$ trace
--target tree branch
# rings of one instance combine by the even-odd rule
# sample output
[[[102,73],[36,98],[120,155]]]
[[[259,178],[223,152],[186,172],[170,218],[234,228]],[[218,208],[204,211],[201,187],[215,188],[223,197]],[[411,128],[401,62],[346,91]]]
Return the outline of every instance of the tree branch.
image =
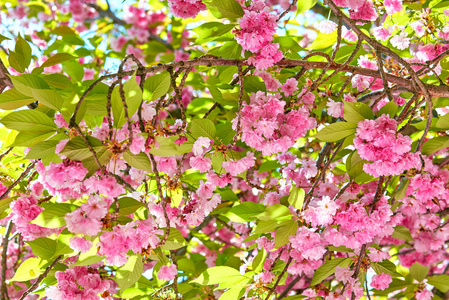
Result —
[[[43,274],[41,274],[29,289],[23,293],[19,300],[24,300],[26,297],[28,295],[34,291],[39,285],[42,281],[48,274],[51,270],[58,262],[63,256],[64,255],[59,255],[46,269]]]
[[[6,282],[7,258],[7,251],[9,240],[9,236],[11,232],[13,223],[11,219],[10,219],[7,224],[5,233],[3,238],[2,247],[2,257],[1,268],[2,266],[1,273],[1,277],[0,298],[2,299],[6,299],[8,298],[7,291]]]

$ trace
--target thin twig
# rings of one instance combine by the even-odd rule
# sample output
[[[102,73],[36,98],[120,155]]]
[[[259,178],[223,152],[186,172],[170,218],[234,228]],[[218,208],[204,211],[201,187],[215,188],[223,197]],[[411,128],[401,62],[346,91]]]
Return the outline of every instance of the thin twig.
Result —
[[[3,238],[2,247],[2,257],[1,268],[2,266],[1,275],[1,276],[0,298],[3,299],[7,298],[9,299],[7,291],[6,282],[7,260],[7,251],[9,240],[9,236],[11,232],[13,224],[13,223],[12,219],[10,219],[7,224],[5,233]]]
[[[0,200],[4,199],[19,182],[28,175],[28,174],[35,165],[37,161],[33,161],[35,162],[30,163],[26,169],[21,174],[16,181],[14,181],[0,197]]]
[[[34,291],[39,285],[42,281],[48,274],[51,270],[59,261],[63,256],[64,255],[59,255],[46,269],[43,274],[41,274],[29,289],[23,293],[19,300],[24,300],[26,297],[28,295]]]

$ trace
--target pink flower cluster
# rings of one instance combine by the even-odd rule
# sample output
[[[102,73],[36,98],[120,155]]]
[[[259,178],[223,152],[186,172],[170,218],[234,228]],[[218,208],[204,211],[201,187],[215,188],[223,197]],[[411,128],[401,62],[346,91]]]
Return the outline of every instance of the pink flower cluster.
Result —
[[[384,114],[375,120],[368,120],[360,121],[355,135],[354,142],[355,147],[358,151],[360,157],[369,161],[374,161],[370,164],[364,164],[363,168],[365,172],[373,176],[399,175],[404,171],[409,169],[419,167],[420,161],[418,154],[410,153],[412,140],[408,137],[396,132],[398,123]]]
[[[130,222],[124,225],[118,225],[114,227],[112,231],[103,232],[100,238],[99,249],[98,254],[106,256],[106,262],[108,265],[121,266],[127,262],[128,258],[126,254],[130,249],[135,253],[140,253],[144,249],[150,247],[155,249],[161,239],[157,236],[163,234],[163,230],[158,230],[156,225],[152,219],[147,220],[142,220]]]
[[[37,238],[47,236],[55,232],[55,230],[42,227],[38,225],[29,223],[29,221],[36,219],[39,214],[43,211],[43,208],[38,205],[38,197],[35,193],[31,193],[33,194],[27,195],[23,194],[16,200],[11,203],[10,206],[12,210],[12,220],[13,220],[17,230],[21,233],[24,240],[33,240]]]
[[[242,131],[242,140],[249,146],[257,150],[262,151],[263,155],[269,155],[279,152],[285,152],[292,147],[297,139],[305,135],[308,130],[316,126],[316,120],[309,116],[309,112],[304,108],[293,110],[286,114],[284,112],[285,101],[280,100],[280,94],[274,95],[270,94],[266,95],[259,90],[257,93],[250,96],[250,104],[244,103],[241,115],[240,123]],[[233,119],[233,129],[236,129],[238,118]]]
[[[169,0],[169,4],[170,10],[172,14],[178,17],[185,18],[194,18],[200,11],[205,10],[206,10],[207,6],[200,0]]]
[[[76,209],[72,212],[65,215],[65,218],[68,230],[76,234],[82,234],[88,236],[92,236],[96,234],[101,230],[102,224],[101,219],[105,217],[111,204],[113,200],[110,198],[103,198],[99,196],[90,196],[87,203],[82,204],[81,208]]]
[[[45,293],[47,297],[53,300],[81,299],[88,300],[100,299],[98,294],[111,289],[111,294],[115,294],[114,285],[108,280],[102,280],[97,270],[86,267],[74,267],[68,269],[63,272],[59,271],[56,272],[55,276],[59,284],[47,288]]]
[[[378,17],[375,6],[371,0],[333,0],[336,5],[349,8],[350,16],[351,18],[364,20],[373,21]]]
[[[279,44],[275,43],[271,43],[273,36],[276,31],[277,23],[277,16],[264,11],[259,12],[251,11],[246,11],[244,15],[240,20],[239,24],[240,26],[240,30],[235,30],[235,38],[240,45],[242,45],[243,49],[258,54],[254,57],[252,57],[247,61],[260,69],[266,69],[274,65],[274,64],[282,59],[283,55],[279,48]]]
[[[65,201],[71,199],[75,199],[80,197],[87,192],[86,188],[84,185],[83,181],[88,172],[87,168],[84,168],[81,162],[65,161],[59,164],[51,163],[45,167],[40,161],[37,165],[36,169],[40,175],[39,180],[43,185],[51,194],[60,198],[60,201]]]

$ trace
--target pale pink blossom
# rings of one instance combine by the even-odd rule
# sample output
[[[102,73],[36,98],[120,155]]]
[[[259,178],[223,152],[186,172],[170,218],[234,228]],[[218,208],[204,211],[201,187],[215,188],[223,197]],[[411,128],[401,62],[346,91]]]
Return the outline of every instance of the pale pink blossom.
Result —
[[[381,274],[379,275],[374,275],[372,279],[371,286],[372,287],[376,289],[383,290],[385,290],[389,285],[392,281],[392,279],[390,275],[386,274]]]
[[[176,265],[173,265],[173,264],[169,266],[162,265],[157,274],[158,279],[160,280],[164,280],[169,281],[173,279],[174,279],[178,272],[177,269]]]

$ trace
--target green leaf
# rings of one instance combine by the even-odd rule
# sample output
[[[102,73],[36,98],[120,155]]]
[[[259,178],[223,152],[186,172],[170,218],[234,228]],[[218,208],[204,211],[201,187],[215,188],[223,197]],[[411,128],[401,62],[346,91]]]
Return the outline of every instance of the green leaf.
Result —
[[[156,141],[159,146],[158,148],[154,148],[149,151],[151,154],[162,157],[167,157],[181,154],[178,149],[177,145],[173,142],[177,139],[177,136],[164,137],[162,136],[156,136]]]
[[[44,273],[45,269],[43,267],[47,262],[37,257],[30,257],[21,264],[15,273],[13,278],[10,279],[9,282],[23,282],[36,278],[40,275]]]
[[[0,43],[5,40],[10,40],[10,38],[8,38],[0,34]]]
[[[363,165],[368,162],[367,161],[361,158],[357,151],[352,152],[347,159],[346,164],[346,168],[347,172],[350,177],[350,178],[355,179],[357,183],[359,183],[361,178],[362,179],[366,179],[366,177],[371,177],[370,175],[366,174],[367,173],[363,171]]]
[[[410,266],[409,271],[410,269],[410,275],[419,282],[422,282],[426,277],[429,271],[429,267],[425,266],[422,265],[418,263],[414,263],[414,264]]]
[[[56,133],[53,131],[22,131],[16,136],[14,142],[9,146],[18,147],[31,147],[40,142],[45,140],[50,137]]]
[[[298,1],[296,5],[297,5],[297,14],[303,13],[311,8],[316,4],[317,0],[300,0],[302,1]]]
[[[446,115],[439,117],[435,125],[439,128],[442,129],[449,129],[449,114],[446,114]]]
[[[295,208],[300,210],[302,207],[303,206],[305,193],[303,189],[295,186],[291,189],[288,199],[288,203],[294,207]]]
[[[341,267],[345,267],[349,265],[352,261],[350,258],[335,258],[331,260],[328,260],[315,271],[311,284],[312,285],[317,285],[330,276],[335,273],[335,269],[337,266]]]
[[[26,159],[40,159],[51,156],[55,155],[57,156],[55,153],[56,145],[60,142],[57,140],[47,140],[49,141],[45,141],[38,143],[32,147],[26,156]]]
[[[364,103],[356,102],[349,102],[343,101],[344,103],[344,118],[347,122],[355,124],[366,119],[373,119],[374,117],[373,113],[370,107]]]
[[[394,195],[397,200],[400,200],[406,197],[406,192],[408,188],[410,181],[408,178],[403,178],[399,184],[397,188],[397,190]]]
[[[89,158],[93,156],[91,152],[87,146],[83,138],[79,136],[76,136],[68,142],[64,148],[60,153],[61,154],[66,156],[72,160],[77,161],[82,161]],[[93,137],[87,137],[90,144],[96,152],[104,148],[101,141]]]
[[[225,34],[231,30],[235,27],[235,24],[224,24],[220,22],[207,22],[193,29],[192,29],[198,36],[195,42],[198,45],[216,40],[217,38]]]
[[[103,166],[109,162],[112,156],[112,152],[107,148],[104,146],[100,146],[102,147],[96,147],[96,155],[101,166]],[[88,170],[86,177],[89,177],[95,173],[99,168],[99,167],[94,158],[93,155],[88,158],[82,161],[83,166]]]
[[[220,288],[222,284],[229,283],[233,283],[236,285],[233,287],[242,287],[246,285],[247,281],[252,279],[240,274],[238,270],[231,267],[225,266],[217,266],[206,269],[197,279],[190,281],[190,283],[197,283],[201,285],[209,285],[220,284]]]
[[[30,46],[26,40],[21,37],[21,35],[19,35],[15,46],[15,52],[20,54],[23,58],[25,61],[24,60],[25,68],[27,68],[28,67],[31,61],[31,58],[32,50]]]
[[[158,99],[165,95],[168,91],[170,87],[170,76],[168,72],[164,72],[159,74],[153,75],[145,80],[143,95],[143,99],[153,101]]]
[[[227,41],[229,42],[225,42],[222,46],[214,48],[207,53],[210,54],[218,56],[224,58],[233,58],[237,59],[242,57],[241,53],[242,51],[242,46],[240,45],[235,41]]]
[[[0,109],[7,110],[13,110],[29,104],[35,101],[33,98],[28,96],[24,95],[17,91],[17,89],[13,88],[14,89],[7,90],[0,94]]]
[[[288,220],[283,222],[281,227],[276,231],[275,236],[275,248],[277,249],[289,243],[289,239],[291,235],[295,235],[297,231],[298,227],[297,222],[293,220]]]
[[[11,50],[8,57],[8,61],[11,67],[15,69],[16,71],[20,73],[24,73],[25,72],[27,67],[29,67],[25,64],[25,60],[23,56],[19,53],[12,51]]]
[[[283,221],[290,220],[293,216],[290,211],[289,208],[283,205],[279,204],[275,204],[266,208],[264,212],[256,216],[259,220],[264,220],[266,221],[270,220],[279,221]]]
[[[32,92],[34,98],[38,101],[42,103],[46,106],[57,111],[61,111],[62,108],[64,103],[64,100],[61,95],[57,92],[50,89],[33,89]]]
[[[88,251],[84,253],[81,253],[77,261],[73,266],[86,266],[97,263],[103,260],[105,256],[101,256],[97,254],[97,253],[99,238],[97,238],[93,241],[93,245],[92,248]]]
[[[241,299],[245,291],[245,289],[243,288],[231,288],[226,291],[220,296],[219,300],[230,300]]]
[[[223,165],[224,157],[223,153],[215,151],[212,156],[211,161],[212,166],[214,170],[218,173],[222,173],[223,171]]]
[[[262,163],[258,169],[258,173],[261,173],[277,169],[281,167],[282,166],[279,162],[275,161],[266,161]]]
[[[133,213],[138,209],[145,206],[145,204],[136,200],[136,199],[129,197],[123,197],[118,199],[119,209],[119,216],[124,216],[129,215]]]
[[[390,275],[392,278],[397,277],[402,277],[402,275],[396,271],[396,265],[390,261],[389,260],[385,260],[381,262],[373,262],[372,261],[371,266],[376,273],[378,274],[382,274],[382,273]]]
[[[66,222],[64,218],[67,213],[74,211],[77,207],[71,204],[67,203],[44,203],[40,205],[45,209],[30,223],[47,228],[58,228],[66,225]]]
[[[333,32],[328,34],[323,33],[319,33],[315,40],[312,43],[307,49],[314,50],[318,50],[330,47],[331,46],[337,41],[337,30]]]
[[[49,85],[50,85],[57,88],[64,89],[69,87],[73,85],[68,77],[64,75],[60,74],[47,74],[42,77]]]
[[[127,109],[129,120],[133,115],[138,109],[141,103],[142,99],[142,91],[137,83],[134,75],[133,77],[123,84],[123,89],[125,97],[125,101],[127,105]],[[113,91],[111,101],[114,123],[114,128],[121,128],[127,121],[125,116],[125,112],[122,99],[121,99],[119,91],[119,86],[116,86]]]
[[[267,251],[263,248],[262,248],[254,259],[252,263],[252,270],[257,273],[261,272],[263,269],[264,263],[267,256]]]
[[[392,237],[398,239],[406,241],[414,240],[413,239],[410,232],[410,231],[407,227],[400,225],[398,225],[394,227],[394,233],[393,231]]]
[[[222,18],[235,19],[243,17],[244,12],[240,4],[235,0],[205,0],[204,2],[211,13],[214,17],[218,18]]]
[[[427,140],[423,145],[421,149],[421,152],[426,155],[430,155],[438,151],[449,147],[449,136],[440,136],[442,137],[437,137]]]
[[[171,227],[169,235],[165,244],[161,246],[162,251],[163,250],[175,250],[180,248],[186,245],[187,243],[185,239],[179,230],[175,228]]]
[[[47,59],[41,66],[42,67],[47,67],[51,66],[67,61],[75,59],[77,59],[77,57],[67,53],[56,53]]]
[[[214,124],[211,120],[207,119],[193,119],[191,122],[191,132],[192,136],[196,139],[200,137],[208,137],[212,139],[214,139],[216,135],[216,129]]]
[[[245,76],[244,78],[244,82],[243,86],[246,91],[250,93],[256,93],[257,91],[261,91],[266,92],[266,86],[264,82],[259,76],[251,75],[249,76]]]
[[[329,125],[324,128],[314,136],[317,138],[322,141],[329,142],[333,142],[338,141],[342,139],[355,133],[357,128],[356,124],[349,123],[345,122],[337,122]]]
[[[131,153],[132,152],[128,151],[122,154],[124,159],[131,167],[149,172],[152,172],[152,167],[151,162],[147,154],[146,154],[142,152],[136,155]]]
[[[77,62],[73,61],[66,61],[62,64],[63,70],[64,72],[68,74],[68,75],[71,79],[73,83],[82,82],[84,75],[84,69],[82,65]]]
[[[18,92],[29,97],[33,97],[33,90],[36,89],[50,89],[49,85],[45,82],[45,80],[38,76],[33,74],[21,74],[23,75],[15,76],[9,76],[14,86]]]
[[[136,254],[130,256],[127,263],[121,267],[117,270],[115,280],[119,286],[121,291],[123,291],[137,282],[140,278],[142,276],[143,268],[142,258],[140,254]]]
[[[52,119],[45,114],[37,110],[22,110],[16,111],[10,113],[0,120],[0,122],[6,126],[7,128],[12,129],[19,131],[48,131],[52,130],[56,128],[56,126]]]
[[[253,233],[257,234],[262,233],[270,233],[274,231],[281,226],[278,221],[272,220],[262,220],[257,223],[256,227],[253,231]]]
[[[251,221],[256,220],[256,215],[257,215],[261,213],[265,210],[265,206],[264,205],[252,202],[244,202],[240,204],[233,207],[227,212],[223,215],[228,218],[232,221],[234,222],[243,223]]]
[[[378,112],[378,116],[382,116],[384,114],[390,115],[388,116],[393,119],[396,114],[398,109],[398,105],[394,102],[389,102],[383,106]]]
[[[449,275],[443,274],[445,275],[438,275],[430,277],[428,279],[427,283],[435,287],[439,290],[444,293],[447,293],[449,290]]]
[[[41,237],[31,241],[27,241],[27,242],[30,246],[34,254],[39,257],[43,259],[48,261],[49,260],[53,257],[56,250],[57,244],[58,243],[54,240],[50,239],[46,237]]]
[[[9,198],[5,198],[1,200],[0,201],[0,214],[1,216],[3,212],[10,207],[10,203],[18,197],[11,197]]]

